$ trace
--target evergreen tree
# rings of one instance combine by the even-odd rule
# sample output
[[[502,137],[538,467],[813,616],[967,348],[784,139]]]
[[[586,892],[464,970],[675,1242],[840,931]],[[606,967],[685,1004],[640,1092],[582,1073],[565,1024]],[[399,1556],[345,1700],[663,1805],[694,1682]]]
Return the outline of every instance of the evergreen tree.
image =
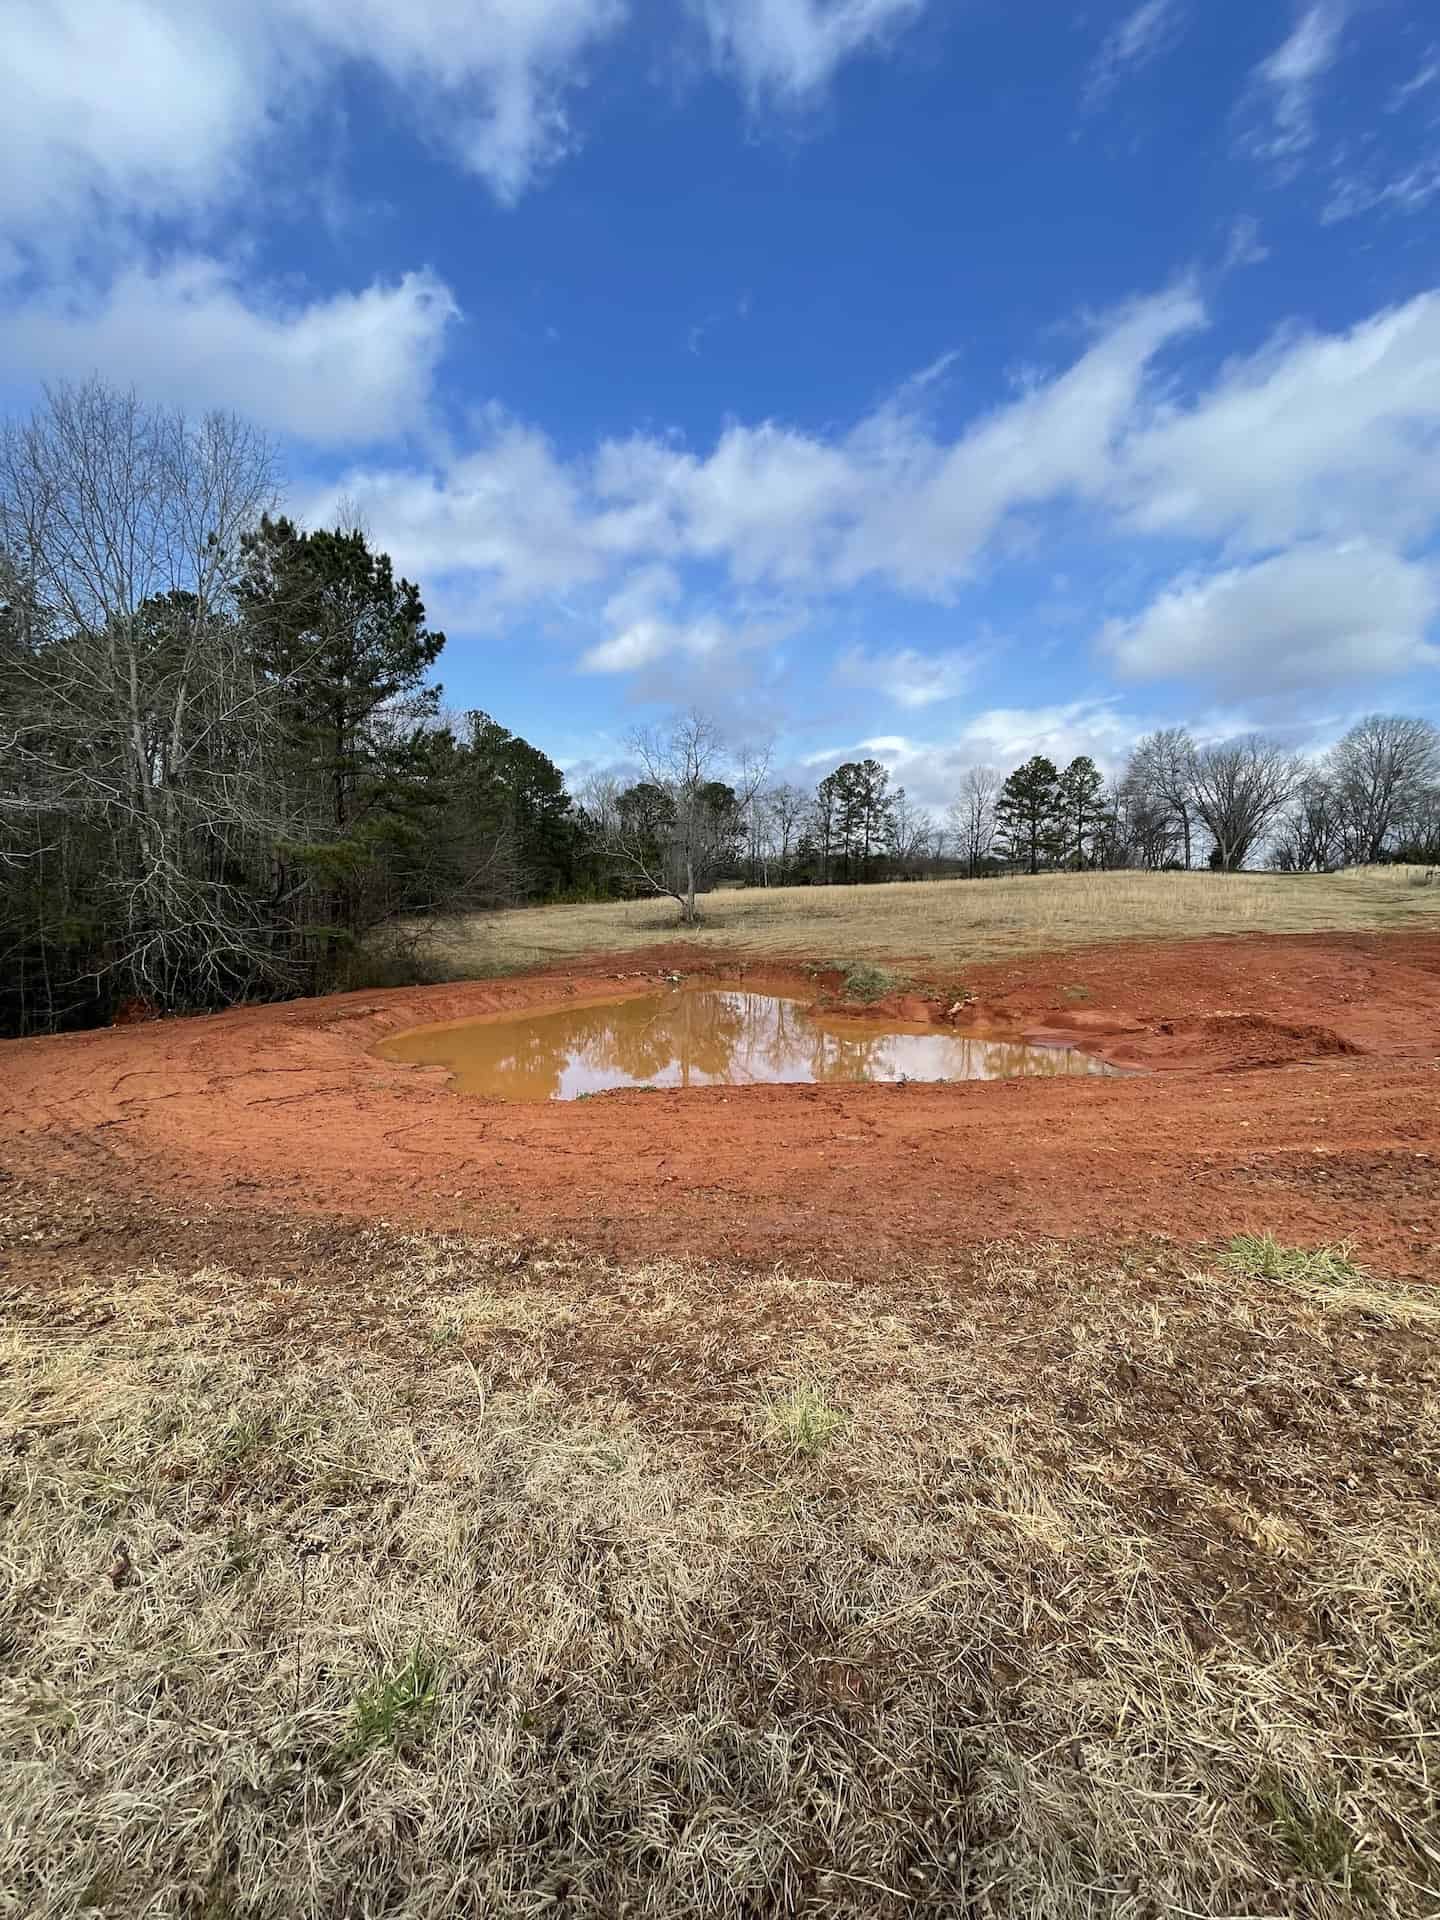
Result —
[[[1086,754],[1072,760],[1059,779],[1059,805],[1064,824],[1064,853],[1068,861],[1078,870],[1087,864],[1092,844],[1104,823],[1106,815],[1104,779],[1092,758]]]
[[[872,879],[875,862],[886,852],[892,830],[894,798],[889,791],[889,772],[874,758],[858,762],[845,762],[820,783],[820,799],[832,825],[832,845],[843,860],[844,879],[853,882]]]
[[[425,681],[445,642],[443,634],[429,630],[418,587],[395,576],[389,555],[372,552],[362,530],[335,528],[303,533],[288,518],[266,518],[248,539],[241,593],[260,666],[279,693],[291,783],[300,803],[294,839],[280,851],[281,885],[300,884],[313,896],[314,928],[330,953],[396,909],[426,905],[424,874],[446,788],[438,777],[434,722],[441,690]]]
[[[998,842],[1007,859],[1025,862],[1029,874],[1035,874],[1063,845],[1064,822],[1061,810],[1060,777],[1054,764],[1047,756],[1037,755],[1009,775],[1002,787],[995,808]]]
[[[581,828],[560,769],[541,751],[478,710],[466,715],[467,734],[459,753],[458,802],[468,830],[505,849],[513,897],[545,898],[573,885],[581,842]]]

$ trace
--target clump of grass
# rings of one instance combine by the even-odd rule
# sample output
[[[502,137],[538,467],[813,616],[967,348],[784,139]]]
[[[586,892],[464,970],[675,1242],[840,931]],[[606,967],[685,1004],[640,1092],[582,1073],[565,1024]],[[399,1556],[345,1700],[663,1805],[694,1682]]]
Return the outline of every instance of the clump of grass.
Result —
[[[1230,1272],[1252,1280],[1275,1282],[1334,1311],[1359,1312],[1386,1323],[1406,1327],[1440,1326],[1440,1295],[1418,1287],[1380,1282],[1352,1259],[1349,1242],[1309,1249],[1286,1246],[1268,1233],[1233,1236],[1219,1256],[1220,1265]]]
[[[1362,1271],[1350,1257],[1349,1242],[1308,1249],[1285,1246],[1269,1232],[1261,1234],[1243,1234],[1232,1237],[1221,1256],[1222,1264],[1251,1278],[1276,1280],[1313,1286],[1348,1284],[1362,1278]]]
[[[866,963],[855,963],[846,968],[844,975],[844,991],[847,999],[869,1003],[882,999],[896,990],[902,983],[899,977],[886,968]]]
[[[1274,1768],[1266,1768],[1257,1783],[1255,1793],[1275,1838],[1302,1874],[1341,1893],[1348,1902],[1369,1907],[1375,1903],[1373,1880],[1358,1855],[1356,1837],[1336,1807],[1312,1802],[1305,1792],[1291,1787]]]
[[[279,1424],[272,1409],[263,1407],[253,1411],[233,1413],[214,1441],[214,1456],[226,1465],[237,1466],[274,1444],[279,1435]]]
[[[340,1751],[342,1758],[353,1759],[384,1745],[401,1752],[421,1742],[435,1714],[439,1690],[440,1666],[435,1657],[417,1643],[399,1665],[380,1674],[358,1692],[353,1703],[351,1732]]]
[[[813,1383],[803,1383],[784,1395],[767,1400],[765,1407],[765,1432],[767,1440],[792,1454],[815,1458],[828,1446],[845,1424],[844,1416],[829,1400],[823,1388]]]

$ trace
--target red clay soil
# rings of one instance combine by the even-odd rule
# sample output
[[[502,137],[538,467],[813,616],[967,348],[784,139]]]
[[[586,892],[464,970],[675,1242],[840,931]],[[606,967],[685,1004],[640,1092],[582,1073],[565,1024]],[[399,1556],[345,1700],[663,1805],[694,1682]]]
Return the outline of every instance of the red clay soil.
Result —
[[[744,969],[678,946],[505,981],[361,993],[0,1045],[0,1164],[17,1173],[294,1214],[336,1213],[432,1226],[569,1237],[616,1252],[695,1251],[753,1259],[811,1256],[837,1265],[938,1253],[948,1245],[1013,1235],[1165,1235],[1191,1242],[1262,1229],[1301,1245],[1344,1239],[1388,1271],[1435,1279],[1440,1228],[1440,935],[1246,936],[1162,945],[1118,943],[967,970],[970,1003],[954,1015],[955,992],[905,1000],[891,1010],[990,1033],[1070,1037],[1137,1073],[1123,1078],[1085,1077],[943,1084],[787,1086],[616,1093],[578,1103],[501,1103],[451,1093],[441,1070],[404,1066],[372,1052],[383,1036],[422,1023],[648,990],[660,966],[736,981]],[[749,984],[781,984],[770,963],[745,975]]]

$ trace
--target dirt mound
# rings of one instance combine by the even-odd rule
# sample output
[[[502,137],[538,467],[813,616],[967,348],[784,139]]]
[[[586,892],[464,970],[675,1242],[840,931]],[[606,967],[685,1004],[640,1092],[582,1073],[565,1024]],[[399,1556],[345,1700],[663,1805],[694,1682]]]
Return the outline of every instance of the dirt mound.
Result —
[[[441,1070],[405,1067],[373,1053],[383,1036],[422,1023],[643,991],[675,969],[817,996],[826,983],[813,971],[717,964],[679,948],[501,982],[363,993],[6,1045],[0,1051],[0,1160],[20,1171],[245,1202],[291,1213],[332,1213],[573,1237],[614,1251],[701,1250],[754,1259],[802,1255],[857,1265],[871,1255],[1032,1232],[1089,1235],[1144,1230],[1197,1239],[1259,1227],[1301,1242],[1352,1238],[1364,1253],[1402,1272],[1427,1273],[1440,1235],[1440,936],[1410,934],[1227,938],[1164,946],[1118,944],[970,970],[962,980],[918,977],[904,1014],[980,1031],[1069,1038],[1136,1072],[1127,1077],[942,1084],[790,1086],[616,1093],[583,1102],[525,1106],[453,1095]]]
[[[1150,1032],[1142,1028],[1143,1039],[1131,1048],[1118,1047],[1109,1051],[1118,1064],[1132,1064],[1154,1070],[1203,1066],[1210,1071],[1257,1069],[1310,1061],[1363,1056],[1365,1049],[1327,1026],[1280,1021],[1258,1014],[1219,1014],[1188,1021],[1163,1021]]]

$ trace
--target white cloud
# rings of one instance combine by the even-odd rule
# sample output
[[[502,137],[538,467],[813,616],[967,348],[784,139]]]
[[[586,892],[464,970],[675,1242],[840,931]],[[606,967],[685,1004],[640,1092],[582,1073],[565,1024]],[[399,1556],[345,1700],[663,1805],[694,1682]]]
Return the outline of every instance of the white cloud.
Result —
[[[798,581],[816,576],[834,528],[855,505],[863,482],[847,452],[800,432],[767,421],[755,427],[728,427],[705,459],[665,443],[641,437],[601,447],[594,472],[599,496],[618,524],[629,528],[634,537],[699,558],[725,557],[738,581]]]
[[[474,595],[473,612],[481,620],[518,603],[545,598],[600,579],[608,563],[606,528],[588,509],[579,478],[558,459],[543,433],[502,418],[491,418],[483,445],[438,470],[384,467],[351,467],[309,505],[308,520],[327,519],[339,498],[355,502],[379,544],[412,576],[448,580],[451,595],[464,584]]]
[[[413,132],[483,179],[501,204],[512,205],[579,142],[571,109],[590,55],[619,34],[630,15],[628,0],[308,0],[249,0],[240,8],[215,0],[11,0],[6,10],[7,91],[0,127],[0,225],[53,252],[62,238],[93,248],[97,216],[185,218],[233,203],[264,173],[280,174],[284,140],[336,105],[347,67],[378,81]],[[920,12],[925,0],[698,0],[715,64],[735,73],[748,94],[799,102],[821,93],[841,61],[885,38]]]
[[[208,258],[188,258],[158,269],[130,268],[99,296],[37,296],[6,315],[8,364],[36,378],[85,378],[98,369],[113,383],[137,385],[145,394],[200,410],[218,406],[242,413],[262,426],[321,442],[376,438],[402,431],[424,416],[435,363],[457,308],[445,284],[427,272],[298,305],[263,300],[233,271]]]
[[[823,94],[838,67],[850,56],[884,43],[921,15],[927,0],[691,0],[692,9],[705,24],[716,66],[734,70],[752,103],[797,104]]]
[[[1083,103],[1092,110],[1104,104],[1128,73],[1140,69],[1169,49],[1178,37],[1184,21],[1185,8],[1181,0],[1143,0],[1107,36],[1087,75]]]
[[[1243,215],[1233,220],[1230,227],[1222,270],[1226,272],[1263,263],[1270,255],[1270,249],[1260,239],[1260,224],[1253,216]]]
[[[1314,138],[1314,98],[1320,82],[1338,57],[1346,10],[1339,0],[1317,0],[1301,13],[1289,37],[1254,70],[1251,99],[1259,120],[1250,129],[1248,143],[1253,152],[1288,172]]]
[[[1422,161],[1389,179],[1380,181],[1342,173],[1334,184],[1321,216],[1322,224],[1334,224],[1376,209],[1387,209],[1404,213],[1419,212],[1440,194],[1440,158]]]
[[[951,442],[938,439],[921,416],[900,406],[884,407],[835,440],[775,422],[728,426],[708,453],[694,453],[672,439],[639,436],[601,444],[592,455],[563,463],[540,435],[517,424],[487,424],[488,444],[433,471],[368,469],[342,475],[336,489],[359,502],[408,567],[467,573],[508,602],[598,578],[621,563],[718,562],[735,585],[818,593],[872,580],[904,591],[942,597],[973,573],[989,546],[1026,512],[1071,498],[1100,502],[1119,485],[1124,436],[1135,417],[1151,360],[1165,345],[1204,318],[1195,296],[1181,290],[1136,303],[1093,330],[1090,344],[1071,365],[975,422]]]
[[[128,205],[167,205],[179,215],[237,186],[235,165],[240,153],[288,103],[286,74],[272,61],[263,5],[227,13],[203,0],[171,5],[168,0],[11,0],[6,16],[7,107],[0,119],[0,216],[8,223],[43,229],[61,209],[71,211],[93,199]]]
[[[1119,468],[1118,497],[1128,505],[1128,524],[1143,531],[1223,537],[1257,551],[1319,534],[1341,537],[1363,531],[1400,541],[1425,532],[1440,511],[1440,461],[1435,455],[1440,424],[1440,292],[1432,292],[1374,316],[1343,335],[1282,333],[1261,353],[1227,364],[1211,387],[1189,406],[1165,405],[1131,424]]]
[[[1109,623],[1102,634],[1101,648],[1122,674],[1135,679],[1200,678],[1223,695],[1311,690],[1348,681],[1382,682],[1420,668],[1440,667],[1440,650],[1425,639],[1440,604],[1440,585],[1433,570],[1361,541],[1333,547],[1304,546],[1248,566],[1179,580],[1134,620]]]
[[[972,573],[984,549],[1018,513],[1063,499],[1095,499],[1109,486],[1121,436],[1130,424],[1151,362],[1167,344],[1203,323],[1203,309],[1194,294],[1180,288],[1133,304],[1096,330],[1092,343],[1071,366],[970,426],[950,445],[941,445],[912,418],[881,414],[851,435],[850,456],[864,468],[865,484],[861,509],[853,514],[838,555],[835,575],[844,585],[877,574],[908,590],[940,594]]]
[[[362,0],[341,8],[326,0],[254,0],[239,10],[215,0],[12,0],[6,24],[11,83],[0,127],[0,214],[35,227],[96,197],[120,209],[173,216],[234,196],[243,172],[278,134],[304,121],[326,99],[347,62],[382,80],[422,135],[447,146],[505,202],[513,202],[572,141],[565,100],[590,48],[616,31],[626,15],[619,0]]]
[[[737,609],[728,619],[708,611],[687,613],[683,608],[684,590],[680,576],[666,564],[650,564],[631,570],[605,603],[602,622],[612,630],[605,639],[591,644],[580,657],[581,671],[604,674],[634,673],[668,661],[680,668],[693,686],[696,673],[716,690],[735,683],[740,656],[772,648],[794,630],[794,618],[756,616]]]
[[[672,621],[651,614],[632,621],[618,632],[587,649],[581,659],[581,667],[588,672],[605,673],[629,672],[651,665],[671,655],[681,654],[700,661],[741,643],[724,623],[709,617],[687,622]]]
[[[1113,699],[1086,698],[1031,708],[991,708],[974,715],[949,746],[961,765],[992,764],[1006,770],[1038,752],[1063,766],[1076,756],[1088,754],[1107,770],[1118,766],[1149,722],[1124,712]]]
[[[836,661],[832,676],[838,684],[878,692],[903,708],[915,710],[957,697],[971,681],[979,663],[975,652],[956,648],[928,654],[910,646],[885,653],[856,646],[845,651]]]
[[[485,179],[502,204],[514,203],[538,176],[573,147],[575,136],[567,111],[567,92],[582,76],[584,55],[619,29],[628,14],[622,0],[397,0],[354,0],[342,7],[333,0],[269,0],[300,19],[322,51],[374,66],[427,118],[438,116],[442,137],[465,165]]]
[[[1395,87],[1386,103],[1387,115],[1401,112],[1409,101],[1440,81],[1440,45],[1432,44],[1426,51],[1426,56],[1422,65],[1408,80]]]
[[[670,438],[635,436],[566,460],[536,431],[496,415],[486,420],[483,444],[432,469],[356,468],[338,480],[400,564],[466,602],[473,625],[578,590],[611,595],[599,632],[586,636],[587,664],[599,672],[735,658],[737,634],[757,653],[818,601],[856,585],[941,600],[1077,501],[1086,509],[1088,537],[1128,542],[1127,564],[1149,570],[1138,540],[1191,541],[1220,556],[1228,587],[1187,579],[1149,616],[1112,631],[1112,657],[1137,674],[1157,633],[1194,632],[1201,611],[1231,606],[1241,578],[1248,582],[1247,614],[1266,579],[1300,580],[1250,566],[1301,550],[1304,579],[1316,578],[1316,554],[1344,549],[1344,579],[1355,581],[1365,541],[1382,555],[1365,575],[1367,593],[1421,578],[1404,554],[1433,535],[1440,511],[1440,291],[1375,315],[1343,335],[1284,331],[1256,354],[1227,363],[1186,401],[1157,363],[1165,348],[1205,322],[1198,299],[1182,288],[1136,303],[1096,327],[1072,362],[945,438],[925,414],[923,387],[832,436],[773,422],[731,424],[707,452]],[[870,644],[836,663],[839,682],[872,687],[911,711],[951,696],[969,656]],[[1276,669],[1252,649],[1225,669],[1235,685],[1273,682]],[[1340,656],[1333,635],[1304,669],[1317,684]],[[1379,637],[1418,633],[1414,617],[1376,624]],[[569,610],[579,622],[597,618],[592,601]],[[780,597],[780,611],[752,604],[764,592]],[[704,582],[699,613],[683,603]]]

